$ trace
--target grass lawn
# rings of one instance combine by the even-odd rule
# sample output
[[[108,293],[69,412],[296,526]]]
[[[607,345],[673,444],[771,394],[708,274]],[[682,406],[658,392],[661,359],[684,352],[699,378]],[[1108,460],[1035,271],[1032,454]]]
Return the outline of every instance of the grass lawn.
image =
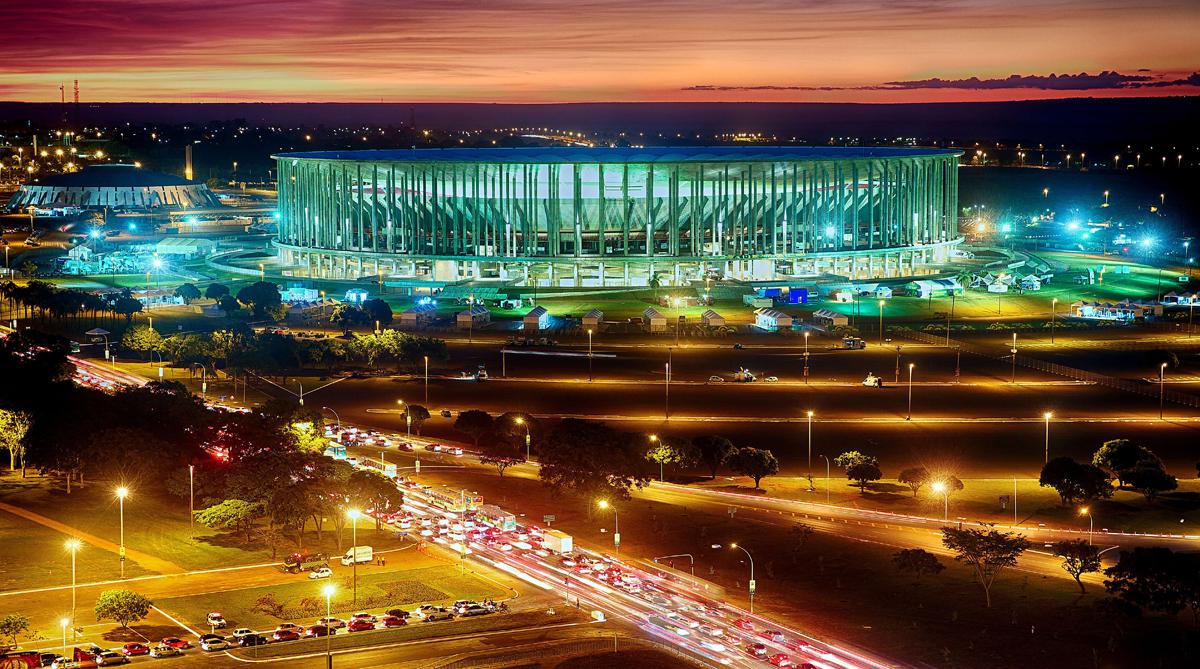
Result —
[[[449,603],[461,599],[503,599],[509,592],[468,572],[465,576],[460,576],[458,567],[411,551],[390,555],[404,569],[380,571],[373,566],[361,568],[358,580],[358,604],[351,598],[352,586],[349,568],[335,565],[336,576],[329,581],[312,581],[299,574],[292,583],[163,599],[155,604],[196,628],[203,628],[208,611],[221,611],[231,627],[272,628],[286,620],[310,620],[324,615],[325,605],[322,589],[326,582],[332,582],[338,590],[332,601],[332,612],[343,617],[361,610],[379,611],[391,607],[411,609],[426,603]],[[284,615],[277,617],[254,609],[255,601],[267,594],[274,596],[285,608]]]
[[[555,665],[553,669],[608,669],[612,667],[621,667],[625,669],[675,669],[682,667],[691,666],[674,656],[664,652],[653,650],[628,650],[596,654],[568,659]]]
[[[945,572],[919,581],[897,573],[891,560],[895,547],[845,539],[832,534],[816,533],[796,552],[785,525],[769,525],[742,518],[638,500],[621,504],[622,555],[650,556],[687,553],[695,555],[695,573],[725,588],[733,600],[743,603],[748,571],[741,552],[710,548],[713,543],[743,542],[755,555],[758,582],[756,609],[817,635],[856,643],[908,661],[925,662],[939,667],[1004,668],[1019,666],[1050,666],[1070,668],[1157,666],[1159,652],[1166,655],[1161,666],[1180,664],[1178,635],[1186,626],[1180,621],[1151,616],[1141,620],[1121,620],[1118,627],[1100,615],[1092,604],[1104,597],[1092,585],[1082,598],[1069,577],[1047,577],[1014,570],[1003,573],[992,590],[993,607],[988,608],[970,570],[942,556]],[[549,512],[558,516],[554,526],[571,534],[580,542],[609,549],[612,517],[601,513],[588,519],[583,501],[572,497],[553,498],[537,481],[507,477],[503,480],[481,471],[422,473],[425,479],[464,485],[493,502],[536,519]]]
[[[1180,480],[1178,491],[1162,495],[1152,503],[1148,503],[1142,494],[1127,490],[1117,490],[1111,499],[1090,503],[1096,533],[1103,530],[1200,534],[1200,479]],[[834,505],[940,518],[944,512],[943,497],[924,485],[915,498],[908,486],[893,480],[882,480],[868,485],[865,496],[835,468],[831,482],[829,500]],[[1014,520],[1011,502],[1013,487],[1013,479],[963,479],[964,489],[952,493],[949,498],[949,516],[1011,524]],[[1024,525],[1045,524],[1088,530],[1088,518],[1077,515],[1077,507],[1063,507],[1053,488],[1039,486],[1035,479],[1019,479],[1017,483],[1017,520]],[[763,480],[762,488],[772,497],[824,503],[826,499],[824,469],[813,481],[815,491],[810,491],[807,479],[792,477],[774,477]],[[747,493],[753,487],[749,479],[719,476],[714,482],[703,481],[693,484],[698,487],[728,488]],[[1006,509],[1001,509],[1000,496],[1007,496],[1010,500]]]

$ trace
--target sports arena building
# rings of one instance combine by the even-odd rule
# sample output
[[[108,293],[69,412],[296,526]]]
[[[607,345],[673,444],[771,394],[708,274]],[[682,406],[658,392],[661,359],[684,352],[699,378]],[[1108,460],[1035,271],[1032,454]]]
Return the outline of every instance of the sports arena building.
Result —
[[[495,280],[524,285],[590,287],[647,285],[655,276],[665,285],[714,276],[752,281],[831,274],[859,280],[933,273],[960,241],[957,229],[957,150],[907,148],[771,147],[660,147],[376,150],[277,154],[280,218],[277,245],[286,275],[356,279],[369,276],[440,283]]]
[[[74,206],[84,208],[121,208],[139,210],[162,209],[193,209],[220,206],[218,200],[205,184],[191,181],[173,175],[156,172],[125,164],[92,165],[79,172],[53,175],[22,186],[7,205],[10,210],[25,209],[29,207],[50,208]]]

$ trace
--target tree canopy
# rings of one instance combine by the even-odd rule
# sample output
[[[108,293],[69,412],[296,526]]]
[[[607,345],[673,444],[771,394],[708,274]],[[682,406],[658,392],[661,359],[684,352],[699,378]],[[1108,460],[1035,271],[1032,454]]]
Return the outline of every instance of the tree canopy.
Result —
[[[1078,501],[1085,501],[1111,497],[1113,492],[1108,474],[1102,469],[1092,464],[1078,462],[1066,456],[1052,459],[1043,466],[1038,484],[1044,487],[1052,487],[1059,493],[1062,505],[1070,505]]]
[[[753,479],[755,484],[755,489],[759,489],[762,478],[777,474],[779,470],[779,463],[776,457],[770,450],[747,447],[741,447],[732,452],[727,459],[728,466],[736,473],[745,475]]]
[[[1030,545],[1029,541],[1020,535],[998,531],[994,529],[961,529],[945,526],[942,530],[943,536],[943,545],[956,553],[955,559],[971,567],[984,593],[986,606],[991,607],[990,590],[996,578],[1002,570],[1015,565],[1019,557]]]

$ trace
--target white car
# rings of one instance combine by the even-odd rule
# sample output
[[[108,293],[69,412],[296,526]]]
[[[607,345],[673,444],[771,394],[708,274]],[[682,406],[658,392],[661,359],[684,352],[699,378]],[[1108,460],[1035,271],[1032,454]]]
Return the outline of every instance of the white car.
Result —
[[[331,577],[333,574],[332,570],[328,567],[321,567],[314,570],[309,573],[308,578],[312,580],[327,578]]]
[[[200,643],[202,651],[211,652],[228,650],[230,647],[227,641],[223,639],[206,639]]]
[[[726,648],[723,644],[713,641],[704,640],[699,642],[699,645],[703,648],[716,652],[724,652]]]
[[[254,634],[254,631],[248,628],[238,628],[233,631],[233,636],[240,639],[241,637],[249,635]]]
[[[707,625],[703,625],[698,628],[701,632],[709,636],[716,637],[723,637],[725,633],[723,629],[718,627]]]
[[[722,383],[725,381],[723,377],[715,375],[708,377],[708,383]]]
[[[152,647],[149,654],[153,658],[170,657],[182,655],[182,651],[177,648],[163,644],[159,644]]]
[[[767,383],[775,383],[779,381],[779,378],[776,376],[769,376],[762,379]]]

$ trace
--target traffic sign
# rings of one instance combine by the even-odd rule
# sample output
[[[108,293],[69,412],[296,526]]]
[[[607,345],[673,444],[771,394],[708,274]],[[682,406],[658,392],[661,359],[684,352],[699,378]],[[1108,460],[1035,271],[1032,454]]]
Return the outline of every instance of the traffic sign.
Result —
[[[618,547],[620,546],[620,534],[618,533],[614,533],[614,545]]]
[[[749,592],[753,594],[756,590],[756,582],[753,578],[749,582]]]
[[[543,516],[543,522],[547,525],[549,525],[556,520],[556,516],[548,514]]]

